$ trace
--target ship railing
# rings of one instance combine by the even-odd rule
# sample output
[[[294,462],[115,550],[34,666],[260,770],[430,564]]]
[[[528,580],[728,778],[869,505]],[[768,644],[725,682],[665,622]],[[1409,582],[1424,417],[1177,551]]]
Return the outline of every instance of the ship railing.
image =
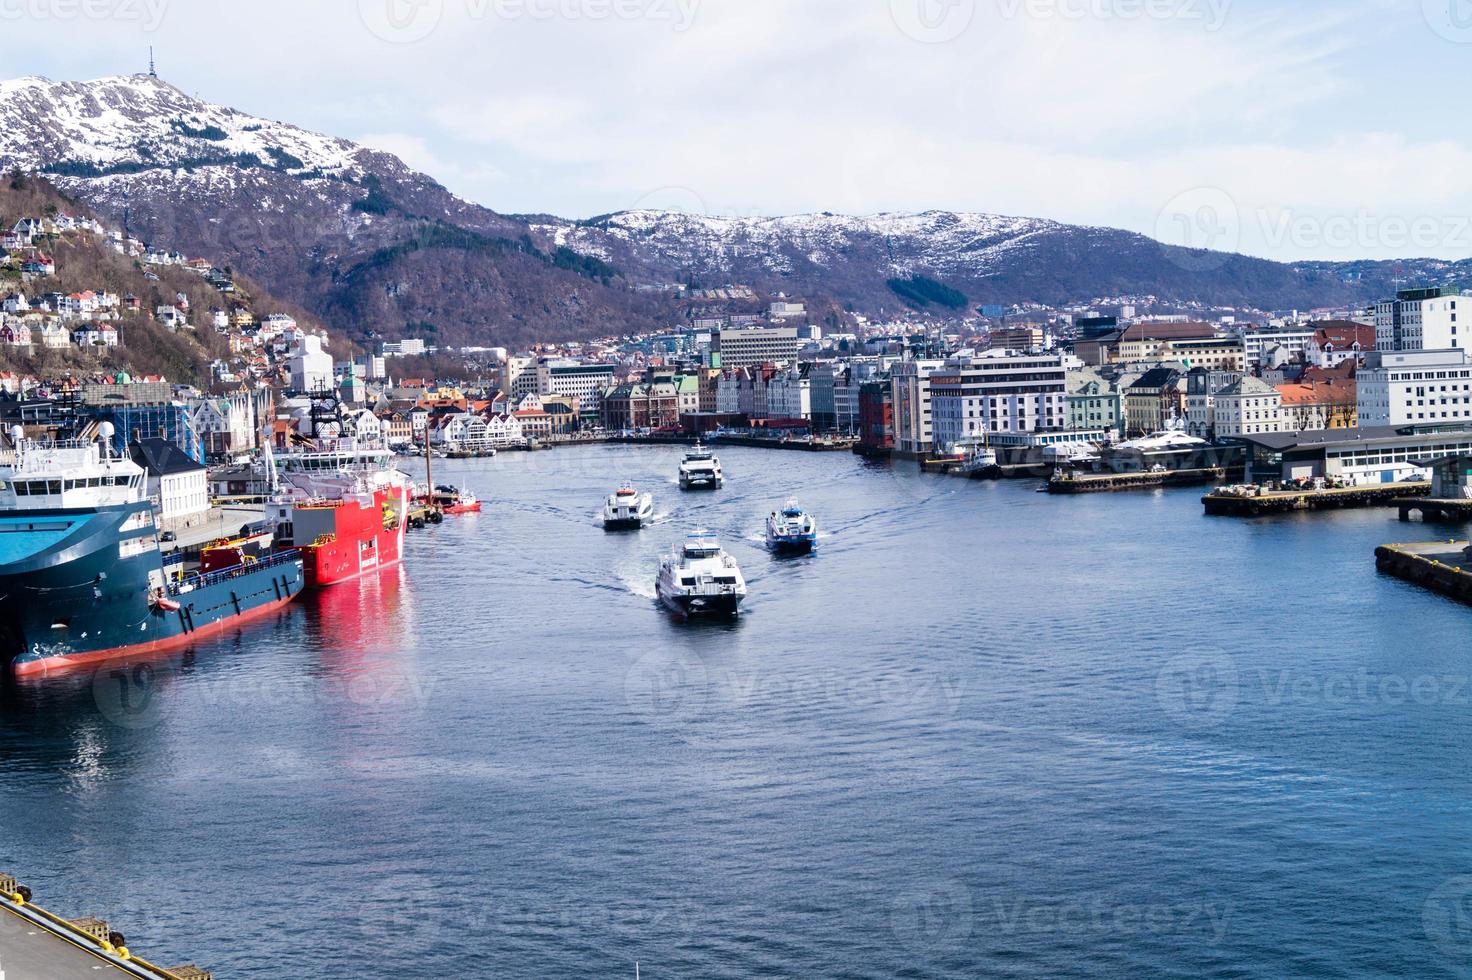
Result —
[[[300,561],[300,552],[293,549],[276,553],[268,557],[213,572],[186,577],[170,585],[170,594],[176,596],[197,589],[224,582],[263,570]]]

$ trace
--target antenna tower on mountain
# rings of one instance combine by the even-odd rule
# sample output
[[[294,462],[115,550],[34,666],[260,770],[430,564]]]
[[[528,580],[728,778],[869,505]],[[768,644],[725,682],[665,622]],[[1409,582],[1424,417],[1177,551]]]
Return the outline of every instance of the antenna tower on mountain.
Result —
[[[150,46],[149,69],[149,77],[158,78],[154,56],[154,50],[152,46]]]

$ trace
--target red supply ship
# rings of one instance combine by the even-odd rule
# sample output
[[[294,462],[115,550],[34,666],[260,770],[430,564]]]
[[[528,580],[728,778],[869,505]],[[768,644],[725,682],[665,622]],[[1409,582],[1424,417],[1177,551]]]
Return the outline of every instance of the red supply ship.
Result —
[[[402,559],[405,531],[413,493],[411,480],[394,466],[388,449],[361,446],[350,440],[340,440],[316,449],[275,456],[272,461],[279,483],[266,508],[268,521],[275,525],[277,547],[302,553],[308,587],[323,588],[397,566]]]

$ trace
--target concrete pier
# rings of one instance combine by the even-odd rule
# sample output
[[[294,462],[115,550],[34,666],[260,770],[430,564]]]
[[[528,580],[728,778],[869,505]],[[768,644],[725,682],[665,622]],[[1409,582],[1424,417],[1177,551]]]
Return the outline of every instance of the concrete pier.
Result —
[[[191,964],[167,969],[152,964],[128,950],[125,937],[103,920],[90,917],[69,921],[32,903],[30,891],[9,876],[0,873],[0,976],[7,980],[80,980],[99,977],[131,977],[137,980],[210,980],[211,974]]]
[[[1425,522],[1464,522],[1472,519],[1472,499],[1440,499],[1428,498],[1403,498],[1392,501],[1399,509],[1400,521],[1409,522],[1414,514],[1419,513]]]
[[[1418,586],[1465,603],[1472,604],[1472,560],[1466,553],[1468,541],[1436,542],[1386,545],[1376,549],[1376,564],[1379,571]]]
[[[1223,467],[1202,469],[1190,469],[1112,474],[1068,474],[1049,480],[1046,490],[1051,494],[1067,495],[1117,492],[1168,487],[1189,486],[1218,482],[1226,478],[1227,472]]]
[[[1297,511],[1353,508],[1396,505],[1402,498],[1411,498],[1430,493],[1430,484],[1417,482],[1316,490],[1263,491],[1253,495],[1215,491],[1202,499],[1207,515],[1220,516],[1256,516]]]

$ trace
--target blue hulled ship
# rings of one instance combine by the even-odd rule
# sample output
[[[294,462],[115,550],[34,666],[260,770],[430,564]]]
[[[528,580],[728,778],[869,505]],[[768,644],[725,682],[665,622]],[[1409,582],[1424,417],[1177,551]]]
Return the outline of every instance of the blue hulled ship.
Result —
[[[283,606],[299,594],[304,584],[302,561],[296,552],[254,554],[231,544],[203,551],[193,568],[164,558],[144,470],[131,460],[112,456],[99,443],[77,442],[43,446],[22,440],[17,432],[14,462],[0,468],[0,664],[9,663],[18,676],[180,648],[199,638]]]
[[[816,548],[818,533],[816,519],[807,513],[794,501],[788,501],[782,509],[771,513],[767,520],[766,538],[768,547],[779,554],[809,554]]]

